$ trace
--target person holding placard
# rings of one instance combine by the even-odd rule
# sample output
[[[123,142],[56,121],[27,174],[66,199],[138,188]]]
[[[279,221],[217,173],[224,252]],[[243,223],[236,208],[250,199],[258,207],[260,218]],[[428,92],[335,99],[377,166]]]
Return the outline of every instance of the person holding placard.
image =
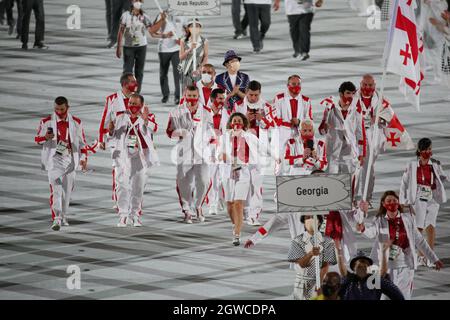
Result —
[[[188,86],[193,85],[201,79],[201,67],[208,62],[208,40],[201,35],[203,24],[196,18],[187,22],[185,29],[186,33],[185,37],[181,39],[179,56],[180,60],[179,70],[182,75],[182,91]]]
[[[288,255],[288,261],[296,263],[300,266],[297,270],[293,296],[295,300],[310,300],[313,296],[316,283],[316,269],[313,262],[316,257],[319,259],[320,272],[321,274],[320,279],[322,279],[331,263],[333,265],[337,263],[334,244],[330,238],[322,236],[318,231],[315,236],[313,231],[319,229],[324,217],[318,214],[317,218],[319,225],[314,227],[314,220],[312,215],[301,215],[301,221],[305,227],[305,231],[296,237],[291,243]],[[314,247],[314,238],[316,235],[318,245]]]

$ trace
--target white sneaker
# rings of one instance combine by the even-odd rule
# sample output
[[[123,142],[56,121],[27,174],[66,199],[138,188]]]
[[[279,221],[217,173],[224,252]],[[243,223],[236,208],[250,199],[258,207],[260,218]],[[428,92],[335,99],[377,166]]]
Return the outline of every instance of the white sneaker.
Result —
[[[258,221],[260,220],[256,219],[248,217],[246,221],[248,225],[253,226],[259,226],[263,225]]]
[[[436,267],[435,263],[433,263],[430,261],[426,261],[426,265],[429,269],[430,268],[434,269]]]
[[[234,236],[233,239],[232,244],[235,246],[239,246],[240,244],[240,237],[238,236]]]
[[[51,229],[55,231],[59,231],[61,226],[59,221],[56,219],[55,219],[52,224]]]
[[[212,215],[217,215],[218,211],[218,207],[216,206],[210,206],[209,209],[209,214]]]
[[[203,214],[202,209],[198,209],[197,212],[197,218],[200,222],[204,222],[205,220],[205,216]]]
[[[143,226],[142,222],[140,218],[136,218],[134,221],[133,226],[136,227],[141,227]]]
[[[117,204],[114,204],[112,208],[115,210],[118,210],[119,208]]]
[[[126,227],[127,225],[127,217],[121,217],[118,224],[117,223],[117,227]]]
[[[65,226],[69,226],[68,218],[66,217],[64,217],[62,221],[62,225]]]
[[[184,222],[188,224],[192,224],[193,223],[192,218],[192,214],[188,213],[185,213],[185,215]]]

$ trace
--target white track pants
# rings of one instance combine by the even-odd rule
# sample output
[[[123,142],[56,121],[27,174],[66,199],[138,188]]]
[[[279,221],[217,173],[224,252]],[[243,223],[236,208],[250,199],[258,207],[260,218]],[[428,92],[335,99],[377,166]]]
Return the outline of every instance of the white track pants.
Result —
[[[204,201],[210,185],[210,178],[209,165],[205,163],[204,164],[184,165],[177,165],[177,175],[176,179],[177,185],[177,190],[181,207],[183,212],[193,212],[193,210],[200,209]]]
[[[119,210],[119,215],[122,217],[128,217],[132,218],[135,216],[142,216],[142,203],[145,184],[147,175],[146,174],[147,167],[142,162],[139,156],[127,159],[124,164],[121,164],[115,167],[117,199]]]

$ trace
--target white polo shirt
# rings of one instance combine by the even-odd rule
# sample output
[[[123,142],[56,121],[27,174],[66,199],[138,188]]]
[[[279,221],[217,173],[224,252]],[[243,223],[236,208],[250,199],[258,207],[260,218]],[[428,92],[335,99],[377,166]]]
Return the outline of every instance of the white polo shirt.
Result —
[[[313,1],[314,0],[285,0],[285,7],[286,15],[296,15],[308,13],[313,13],[315,8]]]

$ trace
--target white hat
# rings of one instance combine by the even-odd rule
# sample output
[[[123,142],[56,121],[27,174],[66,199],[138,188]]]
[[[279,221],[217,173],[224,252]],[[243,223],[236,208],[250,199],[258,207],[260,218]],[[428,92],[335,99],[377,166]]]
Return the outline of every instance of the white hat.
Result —
[[[196,18],[194,18],[190,20],[185,23],[185,26],[188,27],[190,26],[188,25],[194,25],[195,22],[196,25],[200,25],[198,26],[203,27],[202,23]]]

